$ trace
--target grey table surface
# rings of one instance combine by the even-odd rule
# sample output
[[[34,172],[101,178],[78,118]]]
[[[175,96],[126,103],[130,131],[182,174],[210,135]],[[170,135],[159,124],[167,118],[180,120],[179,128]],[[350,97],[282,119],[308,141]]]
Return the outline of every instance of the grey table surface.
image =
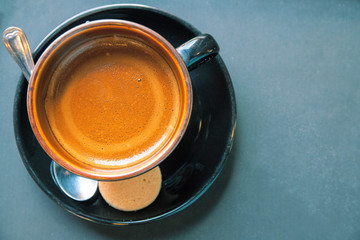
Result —
[[[0,149],[1,157],[0,192],[0,239],[242,239],[360,239],[360,20],[360,2],[336,0],[312,1],[272,1],[250,0],[226,1],[210,0],[154,1],[127,1],[153,6],[174,14],[193,25],[201,31],[211,33],[217,40],[221,48],[221,55],[231,75],[237,99],[237,127],[233,149],[226,165],[219,178],[201,198],[182,212],[156,223],[127,227],[109,227],[85,221],[65,211],[46,196],[34,182],[23,165],[15,143],[12,118],[14,94],[21,73],[4,48],[0,46]],[[0,31],[11,25],[20,27],[25,30],[32,49],[55,27],[72,16],[85,10],[103,5],[122,2],[115,1],[93,0],[70,1],[60,0],[52,1],[0,0]]]

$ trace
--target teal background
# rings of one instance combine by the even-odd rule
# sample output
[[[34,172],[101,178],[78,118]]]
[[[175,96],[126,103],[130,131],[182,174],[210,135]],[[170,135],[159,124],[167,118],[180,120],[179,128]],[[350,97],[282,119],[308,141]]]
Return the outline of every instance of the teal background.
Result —
[[[153,6],[177,16],[191,24],[201,31],[211,33],[219,43],[221,54],[233,81],[237,103],[237,128],[232,152],[222,173],[209,190],[191,206],[179,213],[161,221],[150,224],[118,228],[100,225],[83,220],[67,212],[47,197],[33,181],[22,163],[15,141],[12,116],[14,95],[20,71],[4,48],[0,46],[0,151],[1,161],[0,188],[0,239],[235,239],[360,239],[360,43],[360,1],[325,0],[313,1],[262,1],[258,0],[218,1],[166,1],[149,1],[127,1]],[[49,1],[0,0],[0,31],[9,26],[18,26],[25,31],[33,50],[50,31],[67,19],[83,11],[103,5],[123,2],[98,0],[78,1],[53,0]]]

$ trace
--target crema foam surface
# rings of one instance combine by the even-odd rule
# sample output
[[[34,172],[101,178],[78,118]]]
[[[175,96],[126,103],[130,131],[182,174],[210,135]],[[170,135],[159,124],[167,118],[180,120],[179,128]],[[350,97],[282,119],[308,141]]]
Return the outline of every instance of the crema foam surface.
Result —
[[[47,93],[45,104],[46,114],[53,134],[65,150],[78,160],[97,167],[107,167],[134,164],[144,156],[161,148],[172,134],[179,118],[180,104],[179,89],[176,78],[172,70],[163,57],[150,47],[135,40],[117,37],[116,44],[104,45],[85,53],[72,58],[59,66],[53,75]]]

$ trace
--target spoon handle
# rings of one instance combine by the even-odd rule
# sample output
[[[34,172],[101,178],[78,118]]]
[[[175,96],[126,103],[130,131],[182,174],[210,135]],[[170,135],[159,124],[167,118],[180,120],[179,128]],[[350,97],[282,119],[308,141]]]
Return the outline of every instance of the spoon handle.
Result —
[[[34,63],[26,36],[20,28],[14,27],[9,27],[4,31],[2,40],[7,50],[19,66],[21,69],[26,79],[29,80],[34,67]]]

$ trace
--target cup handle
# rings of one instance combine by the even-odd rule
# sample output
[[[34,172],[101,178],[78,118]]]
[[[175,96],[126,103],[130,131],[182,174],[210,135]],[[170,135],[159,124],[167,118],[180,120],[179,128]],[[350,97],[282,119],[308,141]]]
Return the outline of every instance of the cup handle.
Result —
[[[209,34],[202,34],[186,42],[177,48],[176,49],[179,54],[183,60],[188,69],[191,70],[196,67],[209,60],[216,56],[219,51],[219,47],[217,43],[213,37]]]

